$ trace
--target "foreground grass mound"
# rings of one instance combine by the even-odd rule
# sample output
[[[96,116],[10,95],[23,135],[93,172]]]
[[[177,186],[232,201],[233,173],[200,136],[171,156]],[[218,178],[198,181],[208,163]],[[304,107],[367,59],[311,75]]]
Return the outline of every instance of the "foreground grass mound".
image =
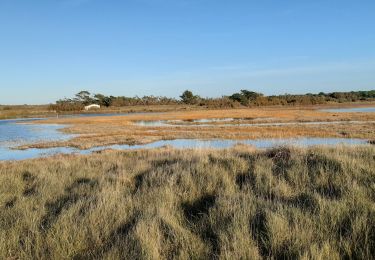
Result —
[[[0,163],[0,259],[60,259],[64,258],[81,259],[245,259],[278,258],[332,259],[347,258],[372,259],[375,255],[375,147],[351,147],[297,149],[277,148],[266,151],[254,151],[246,147],[237,147],[226,150],[176,150],[169,148],[153,150],[116,152],[111,151],[85,156],[57,156],[52,158]]]

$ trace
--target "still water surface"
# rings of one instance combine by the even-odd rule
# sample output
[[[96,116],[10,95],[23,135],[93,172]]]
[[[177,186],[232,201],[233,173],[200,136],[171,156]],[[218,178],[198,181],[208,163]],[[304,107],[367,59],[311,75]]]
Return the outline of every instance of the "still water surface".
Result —
[[[359,139],[335,138],[302,138],[272,139],[242,140],[239,141],[233,140],[208,140],[188,139],[164,140],[142,145],[117,145],[97,147],[85,150],[81,150],[74,148],[66,147],[62,147],[43,149],[35,149],[17,150],[13,148],[23,144],[29,144],[50,141],[63,141],[72,138],[74,135],[65,134],[58,130],[65,126],[59,125],[49,125],[23,124],[31,121],[31,119],[26,120],[0,120],[0,160],[20,160],[48,156],[59,153],[69,154],[70,153],[85,154],[106,149],[116,149],[123,150],[147,148],[155,148],[169,145],[178,148],[229,148],[236,144],[241,143],[251,145],[260,148],[266,148],[283,145],[305,146],[322,145],[335,145],[340,144],[353,145],[366,144],[367,140]]]
[[[357,112],[364,113],[375,112],[375,107],[363,107],[359,108],[346,108],[328,109],[324,109],[320,111],[329,112],[337,113],[344,112]]]

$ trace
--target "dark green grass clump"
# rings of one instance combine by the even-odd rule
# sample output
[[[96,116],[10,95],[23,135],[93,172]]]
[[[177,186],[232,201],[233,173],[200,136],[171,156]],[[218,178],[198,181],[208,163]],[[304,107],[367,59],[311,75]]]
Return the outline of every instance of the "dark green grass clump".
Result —
[[[259,259],[264,258],[287,259],[373,259],[375,255],[375,146],[297,149],[283,147],[265,151],[256,151],[244,146],[226,150],[177,150],[166,148],[153,150],[117,152],[111,151],[85,156],[60,156],[44,159],[0,163],[0,259],[244,259]]]

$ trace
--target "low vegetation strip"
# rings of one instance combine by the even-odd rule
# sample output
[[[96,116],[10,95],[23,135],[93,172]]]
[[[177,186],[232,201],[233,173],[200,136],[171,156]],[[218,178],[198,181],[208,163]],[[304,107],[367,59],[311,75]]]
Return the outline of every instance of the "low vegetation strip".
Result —
[[[81,91],[71,98],[60,99],[53,104],[37,105],[0,105],[0,119],[24,118],[39,117],[54,117],[65,115],[98,113],[102,114],[121,113],[150,112],[161,112],[212,109],[227,109],[257,107],[294,107],[311,106],[336,107],[347,106],[352,107],[373,105],[375,100],[375,90],[367,91],[325,93],[293,95],[289,94],[274,96],[265,96],[261,93],[247,90],[242,90],[229,96],[224,96],[217,98],[204,98],[194,94],[191,91],[187,90],[182,93],[179,99],[169,97],[157,96],[130,97],[122,96],[108,96],[101,94],[93,94],[87,91]],[[101,109],[95,109],[91,111],[85,111],[85,107],[94,104],[99,105]]]
[[[324,112],[306,108],[263,108],[220,110],[203,110],[171,112],[156,114],[137,114],[125,116],[116,116],[81,118],[65,118],[44,120],[35,122],[37,124],[64,124],[68,126],[62,131],[71,134],[79,135],[70,140],[61,142],[46,142],[22,146],[21,149],[30,148],[44,148],[66,146],[85,149],[97,146],[103,146],[117,144],[140,144],[149,143],[161,140],[184,139],[228,139],[237,140],[271,138],[317,137],[322,138],[326,137],[341,138],[360,138],[370,140],[375,139],[375,113],[336,113]],[[238,119],[238,122],[250,123],[254,127],[237,125],[230,121],[224,121],[206,126],[189,124],[187,122],[193,120],[207,120],[211,119],[224,120],[229,118]],[[176,121],[183,120],[188,121],[170,125],[152,126],[153,121]],[[142,126],[138,125],[139,121],[147,122]]]
[[[246,145],[224,150],[176,150],[168,147],[152,150],[124,151],[107,151],[87,156],[61,155],[55,157],[15,162],[0,162],[0,259],[6,259],[185,259],[259,259],[263,258],[346,259],[373,259],[375,255],[375,146],[295,149],[285,147],[262,151],[255,150]]]
[[[285,106],[308,105],[312,105],[332,103],[355,102],[374,101],[375,97],[375,90],[367,91],[322,93],[315,94],[309,93],[301,95],[295,95],[287,94],[281,95],[265,96],[261,93],[247,90],[242,90],[238,93],[234,93],[229,96],[224,96],[217,98],[204,98],[194,94],[191,91],[187,90],[182,93],[179,99],[162,96],[124,97],[126,96],[106,96],[102,94],[93,94],[88,91],[81,91],[76,94],[74,98],[67,98],[56,101],[56,103],[50,106],[50,110],[61,111],[76,111],[82,110],[86,105],[95,104],[105,107],[147,106],[152,105],[177,105],[184,104],[210,108],[226,108],[260,106]]]

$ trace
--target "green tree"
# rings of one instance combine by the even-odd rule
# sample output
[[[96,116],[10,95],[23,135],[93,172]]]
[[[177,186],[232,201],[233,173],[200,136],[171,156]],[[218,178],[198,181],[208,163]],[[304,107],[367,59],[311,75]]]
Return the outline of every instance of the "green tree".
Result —
[[[241,90],[240,93],[235,93],[229,97],[231,100],[236,101],[246,106],[250,104],[250,103],[254,103],[258,97],[262,97],[263,95],[263,94],[251,91],[245,90]]]
[[[263,95],[263,94],[252,91],[245,90],[241,90],[241,94],[249,101],[250,101],[250,102],[255,100],[259,97],[262,97]]]
[[[229,97],[231,100],[236,101],[242,104],[246,103],[247,100],[245,98],[241,93],[235,93],[233,94]]]
[[[79,92],[75,95],[76,99],[76,101],[80,102],[85,105],[89,105],[89,104],[94,102],[93,97],[92,99],[91,95],[89,91],[81,91]]]
[[[102,94],[95,94],[94,96],[96,103],[99,103],[99,105],[107,107],[111,106],[112,102],[112,98],[104,95]]]
[[[199,99],[199,96],[194,95],[191,91],[187,90],[185,91],[184,91],[182,95],[180,97],[183,103],[188,104],[196,104]]]

